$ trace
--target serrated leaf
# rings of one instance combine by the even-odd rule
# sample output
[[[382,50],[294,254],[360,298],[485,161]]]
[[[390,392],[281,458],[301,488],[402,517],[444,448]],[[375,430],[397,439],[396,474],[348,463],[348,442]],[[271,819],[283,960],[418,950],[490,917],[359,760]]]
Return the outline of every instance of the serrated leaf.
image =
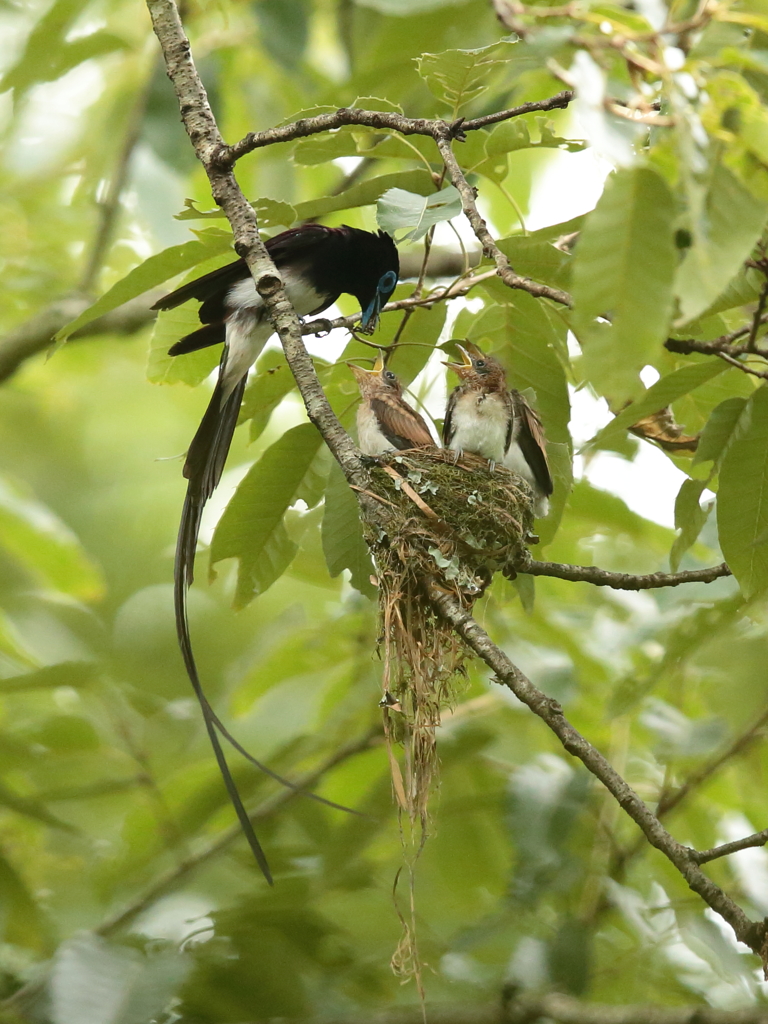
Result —
[[[396,231],[406,228],[411,229],[397,241],[401,242],[406,240],[417,241],[424,236],[431,227],[438,223],[450,220],[460,214],[462,210],[461,197],[458,191],[452,184],[440,191],[426,197],[412,193],[400,188],[391,188],[380,197],[377,204],[377,221],[380,227],[394,237]]]
[[[391,188],[400,188],[425,196],[434,194],[434,185],[431,175],[424,169],[415,169],[390,173],[362,181],[336,196],[328,196],[297,204],[295,208],[297,219],[301,221],[320,217],[332,212],[350,209],[375,203],[384,192]]]
[[[718,462],[726,449],[743,413],[748,399],[736,396],[725,400],[713,410],[699,438],[699,442],[693,460],[693,465],[709,461]]]
[[[677,272],[675,280],[675,292],[679,300],[682,315],[677,326],[690,322],[712,306],[738,272],[762,233],[768,214],[768,202],[758,198],[751,192],[721,163],[717,163],[707,192],[705,208],[700,217],[695,218],[692,227],[693,242]]]
[[[461,106],[482,94],[488,87],[488,77],[493,68],[505,62],[511,42],[502,42],[475,49],[448,50],[441,53],[423,53],[416,61],[418,72],[435,96],[449,105],[456,115]]]
[[[299,140],[294,144],[291,156],[294,162],[303,166],[312,166],[322,164],[341,157],[358,156],[358,146],[354,126],[345,126],[333,132],[311,136]]]
[[[712,502],[703,508],[700,503],[700,497],[706,486],[705,482],[686,478],[682,484],[675,501],[675,527],[679,532],[673,543],[670,553],[670,567],[672,572],[677,572],[683,555],[696,541],[707,519],[712,507]]]
[[[631,427],[641,419],[669,406],[675,401],[728,370],[728,366],[712,360],[707,360],[679,368],[661,378],[646,391],[642,398],[626,406],[617,416],[586,443],[585,448],[612,449],[617,440]]]
[[[351,584],[366,597],[375,598],[376,589],[369,580],[374,569],[370,553],[363,537],[357,501],[337,463],[333,461],[326,488],[324,513],[322,525],[322,542],[325,559],[331,577],[337,577],[345,568],[351,572]]]
[[[577,245],[572,273],[574,305],[573,328],[583,345],[585,374],[601,393],[617,403],[633,396],[640,386],[638,374],[667,337],[672,310],[671,280],[676,258],[672,230],[674,206],[668,187],[659,174],[647,167],[620,170],[608,183],[594,211],[588,218]],[[610,331],[600,330],[594,319],[601,316],[610,317]]]
[[[290,563],[298,547],[287,535],[283,522],[284,514],[297,498],[321,443],[321,436],[312,424],[303,424],[289,430],[266,451],[241,482],[217,526],[211,546],[211,567],[223,559],[232,557],[240,560],[234,605],[241,609],[276,581]]]
[[[210,258],[221,253],[231,251],[232,243],[231,235],[218,229],[210,229],[199,233],[199,240],[186,242],[169,248],[160,253],[150,257],[115,284],[92,305],[57,333],[56,341],[62,343],[78,329],[136,297]]]
[[[289,227],[296,221],[296,213],[292,205],[288,203],[268,198],[260,198],[250,203],[256,213],[260,229],[282,226]],[[187,198],[185,202],[185,208],[180,213],[173,215],[175,220],[225,219],[225,215],[220,208],[209,210],[199,210],[195,204],[195,200]]]
[[[738,436],[733,437],[720,467],[717,514],[720,545],[727,563],[737,579],[746,598],[750,598],[763,591],[768,584],[768,387],[762,385],[747,403],[739,423]]]

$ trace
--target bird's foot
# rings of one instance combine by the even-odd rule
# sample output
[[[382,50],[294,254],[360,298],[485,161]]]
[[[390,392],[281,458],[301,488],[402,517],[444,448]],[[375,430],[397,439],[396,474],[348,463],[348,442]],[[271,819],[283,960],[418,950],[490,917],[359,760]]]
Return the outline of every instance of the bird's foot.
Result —
[[[495,460],[491,459],[488,460],[489,473],[493,474],[495,470],[496,464]]]
[[[535,545],[540,543],[540,539],[538,535],[534,533],[529,531],[526,536],[525,541],[528,544]]]
[[[382,460],[380,456],[366,454],[362,452],[360,459],[363,464],[366,468],[371,468],[382,465]]]
[[[461,449],[454,449],[453,466],[455,467],[463,454]]]
[[[333,329],[331,321],[323,318],[324,319],[314,319],[312,322],[315,333],[318,338],[327,336]],[[301,323],[304,323],[303,318]]]

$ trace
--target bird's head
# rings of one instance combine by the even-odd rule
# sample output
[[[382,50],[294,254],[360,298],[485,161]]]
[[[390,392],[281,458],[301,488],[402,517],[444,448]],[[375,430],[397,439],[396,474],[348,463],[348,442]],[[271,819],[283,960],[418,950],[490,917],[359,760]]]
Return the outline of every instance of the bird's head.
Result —
[[[458,363],[445,361],[444,365],[455,372],[463,383],[475,389],[489,392],[506,389],[506,379],[504,369],[498,361],[486,355],[472,342],[465,341],[461,344],[455,343],[462,360]]]
[[[378,234],[360,232],[365,238],[356,238],[358,251],[355,255],[358,262],[354,270],[356,286],[352,292],[359,301],[362,313],[359,329],[362,333],[371,334],[376,328],[381,310],[388,301],[398,283],[399,269],[399,259],[397,249],[392,238],[380,230]]]
[[[380,352],[373,366],[370,370],[348,363],[356,379],[363,398],[377,394],[388,393],[396,397],[400,396],[402,390],[399,380],[394,372],[386,368],[383,356]]]

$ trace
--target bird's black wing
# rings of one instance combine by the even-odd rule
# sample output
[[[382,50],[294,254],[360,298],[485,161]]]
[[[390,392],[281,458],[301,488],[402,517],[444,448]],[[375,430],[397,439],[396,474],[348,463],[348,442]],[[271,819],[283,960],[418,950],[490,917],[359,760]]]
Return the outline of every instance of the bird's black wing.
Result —
[[[155,310],[166,310],[175,308],[193,298],[203,303],[219,294],[225,295],[231,286],[239,281],[247,278],[251,274],[243,258],[220,267],[184,285],[158,300],[151,308]],[[210,321],[200,319],[205,323]]]
[[[512,393],[515,417],[520,421],[520,427],[516,440],[524,457],[531,469],[538,485],[544,495],[549,496],[553,491],[553,483],[546,453],[546,439],[540,418],[523,397],[517,392]]]
[[[389,442],[400,450],[429,446],[434,446],[434,442],[427,426],[421,415],[401,400],[389,401],[373,397],[370,402],[381,431]]]
[[[457,386],[451,393],[448,400],[442,431],[442,439],[445,447],[449,447],[453,439],[454,431],[452,420],[457,399],[461,390],[461,386]]]

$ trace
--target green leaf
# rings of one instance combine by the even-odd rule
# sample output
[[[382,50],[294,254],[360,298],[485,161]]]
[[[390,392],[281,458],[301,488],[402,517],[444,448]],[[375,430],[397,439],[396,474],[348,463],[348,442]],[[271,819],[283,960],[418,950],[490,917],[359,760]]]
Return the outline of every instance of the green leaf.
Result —
[[[485,150],[489,158],[523,149],[538,148],[551,148],[571,152],[578,152],[583,150],[587,144],[582,140],[566,139],[555,134],[553,122],[545,118],[537,118],[540,137],[538,141],[532,141],[528,124],[523,118],[516,118],[493,126],[485,142]]]
[[[111,944],[93,933],[81,932],[66,940],[57,951],[53,966],[49,988],[52,1024],[145,1024],[147,1020],[158,1019],[184,980],[191,965],[185,956],[168,947],[145,957],[138,949]]]
[[[274,410],[282,400],[295,386],[295,381],[282,352],[269,350],[257,362],[256,372],[250,379],[246,389],[239,417],[240,423],[250,420],[250,442],[255,441],[264,430]]]
[[[675,401],[728,370],[728,366],[713,360],[706,360],[701,362],[684,366],[667,374],[649,388],[641,398],[629,404],[591,439],[586,443],[585,448],[604,449],[612,449],[618,439],[631,427],[641,419],[669,406]]]
[[[568,287],[573,258],[570,254],[555,247],[551,242],[537,238],[532,235],[514,235],[500,240],[496,243],[509,260],[516,273],[531,278],[536,281],[560,287]]]
[[[93,599],[102,595],[103,580],[99,569],[90,559],[71,530],[46,507],[27,495],[23,495],[6,481],[0,480],[0,545],[37,578],[53,588],[81,599]]]
[[[677,496],[675,504],[675,526],[679,533],[674,542],[670,554],[670,567],[672,572],[677,572],[683,555],[696,541],[712,509],[714,501],[702,508],[699,499],[706,486],[705,482],[687,478],[683,483]]]
[[[18,675],[0,679],[0,693],[12,693],[43,689],[53,689],[65,686],[79,689],[88,686],[97,675],[97,667],[95,663],[82,661],[63,662]]]
[[[397,241],[403,242],[407,240],[416,241],[423,237],[431,227],[440,222],[450,220],[461,213],[462,207],[460,194],[454,186],[450,185],[439,192],[426,197],[397,188],[388,189],[379,199],[377,205],[377,221],[380,227],[394,237],[397,229],[413,228]]]
[[[303,424],[289,430],[266,451],[241,482],[217,526],[211,546],[211,566],[226,558],[237,558],[240,562],[234,603],[236,608],[243,608],[255,597],[262,593],[283,574],[297,550],[297,545],[287,536],[282,517],[297,498],[321,443],[321,436],[312,424]]]
[[[63,342],[76,331],[87,324],[182,272],[218,254],[231,251],[232,243],[231,235],[218,229],[209,229],[199,233],[199,240],[186,242],[169,248],[160,253],[150,257],[114,285],[92,305],[57,333],[55,341]]]
[[[297,204],[295,208],[297,219],[301,221],[324,216],[329,213],[374,204],[385,191],[391,188],[400,188],[426,196],[434,194],[434,185],[431,175],[424,168],[394,172],[362,181],[336,196],[328,196]]]
[[[589,216],[577,246],[573,269],[574,329],[584,348],[584,371],[600,392],[616,403],[633,396],[639,388],[638,373],[667,337],[672,310],[671,278],[676,258],[672,232],[674,206],[668,187],[660,175],[649,168],[624,169],[608,180],[605,190],[593,213]],[[600,316],[610,317],[612,325],[609,331],[600,330],[594,319]]]
[[[296,213],[292,205],[288,203],[268,198],[260,198],[250,203],[256,213],[260,230],[277,226],[290,227],[296,220]],[[185,202],[185,208],[180,213],[173,215],[175,220],[225,219],[225,215],[220,208],[209,210],[199,210],[195,204],[195,200],[187,198]]]
[[[0,933],[3,941],[48,956],[52,950],[53,940],[52,929],[37,900],[20,875],[4,855],[0,854],[0,903],[2,910],[0,917]]]
[[[707,310],[711,310],[714,302],[725,291],[731,280],[739,271],[762,233],[768,213],[768,202],[757,198],[724,166],[718,162],[713,173],[702,214],[694,219],[692,226],[693,242],[677,272],[675,286],[682,314],[677,327],[691,321]]]
[[[699,438],[699,442],[693,460],[693,465],[708,461],[719,462],[731,439],[741,418],[748,400],[737,396],[725,400],[713,410]]]
[[[423,53],[416,61],[418,72],[435,96],[449,105],[456,114],[461,106],[485,92],[489,85],[488,78],[494,67],[504,63],[510,54],[509,48],[514,44],[505,41],[480,48],[447,50],[441,53]]]
[[[356,128],[352,126],[344,126],[336,131],[324,134],[320,134],[297,140],[292,151],[292,159],[298,164],[304,166],[313,166],[325,163],[341,157],[358,156],[358,149]]]
[[[720,467],[717,513],[720,544],[726,560],[748,599],[763,591],[768,584],[768,387],[762,385],[747,403],[739,423],[738,436],[733,437]]]
[[[358,503],[335,459],[331,467],[326,490],[324,515],[322,525],[322,540],[324,556],[331,577],[337,577],[345,568],[351,572],[351,584],[366,597],[375,598],[377,591],[369,579],[374,570],[370,553],[363,537]]]

